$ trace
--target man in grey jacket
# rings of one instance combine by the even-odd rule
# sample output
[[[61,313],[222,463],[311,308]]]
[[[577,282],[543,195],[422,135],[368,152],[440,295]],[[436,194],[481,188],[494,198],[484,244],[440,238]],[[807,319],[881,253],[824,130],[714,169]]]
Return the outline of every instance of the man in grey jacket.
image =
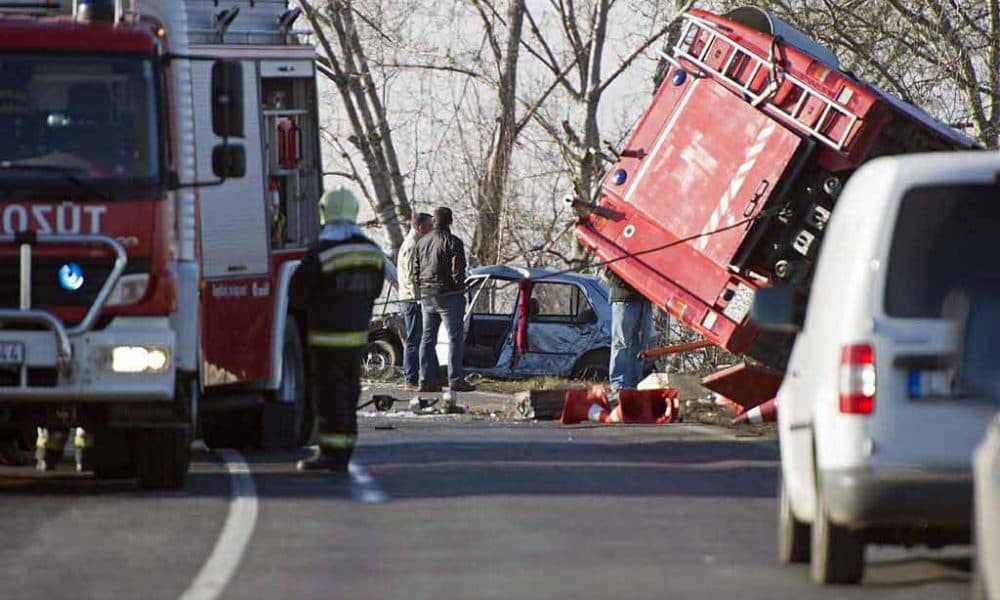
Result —
[[[452,211],[446,207],[439,207],[434,212],[433,229],[419,240],[413,258],[413,268],[411,280],[420,293],[423,324],[423,331],[420,349],[420,391],[431,392],[441,390],[434,382],[436,378],[432,372],[430,356],[434,353],[440,325],[443,320],[449,340],[448,373],[450,390],[454,392],[472,391],[476,388],[464,380],[463,369],[466,259],[463,242],[451,233]]]
[[[418,240],[432,229],[432,218],[430,214],[421,212],[413,217],[410,229],[399,250],[398,257],[398,273],[399,299],[402,304],[405,330],[405,340],[402,367],[404,390],[413,391],[418,390],[419,372],[419,354],[423,325],[422,313],[419,298],[419,291],[413,282],[413,258]],[[438,360],[433,352],[428,358],[432,361],[430,372],[436,374],[438,370]]]

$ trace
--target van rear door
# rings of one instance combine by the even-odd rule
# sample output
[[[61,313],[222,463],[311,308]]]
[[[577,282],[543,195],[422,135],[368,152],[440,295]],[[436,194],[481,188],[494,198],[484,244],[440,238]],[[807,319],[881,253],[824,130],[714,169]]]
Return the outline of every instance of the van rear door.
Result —
[[[874,444],[873,466],[903,467],[910,465],[967,470],[975,441],[980,440],[991,415],[1000,408],[1000,298],[1000,265],[995,254],[996,232],[1000,231],[1000,186],[994,183],[968,184],[947,183],[912,187],[901,199],[885,264],[885,279],[875,325],[876,397],[871,423]]]

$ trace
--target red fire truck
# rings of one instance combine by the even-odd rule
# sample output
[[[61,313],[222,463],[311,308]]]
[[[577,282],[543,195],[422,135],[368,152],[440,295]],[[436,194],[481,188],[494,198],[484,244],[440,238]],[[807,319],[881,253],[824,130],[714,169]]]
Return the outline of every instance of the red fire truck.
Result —
[[[783,279],[803,297],[808,295],[812,265],[842,184],[861,163],[879,155],[976,147],[974,142],[915,108],[841,70],[835,56],[783,22],[756,8],[742,8],[721,16],[697,9],[684,14],[680,36],[671,53],[662,53],[662,80],[651,104],[635,128],[602,185],[603,195],[575,231],[581,242],[651,301],[714,343],[736,353],[746,353],[775,368],[783,368],[792,338],[759,331],[746,319],[757,289]],[[759,385],[753,373],[735,370],[727,389],[738,390],[741,373],[749,385]]]
[[[224,4],[191,0],[65,0],[61,2],[18,2],[0,10],[0,289],[0,430],[9,438],[48,433],[50,446],[39,464],[50,466],[62,449],[50,443],[56,432],[74,431],[77,445],[86,449],[87,464],[100,477],[136,476],[141,487],[177,487],[188,469],[190,438],[198,422],[208,445],[255,444],[286,447],[305,440],[313,428],[306,398],[302,322],[287,309],[287,288],[297,260],[318,230],[321,174],[313,45],[292,28],[299,11],[283,1],[231,1]]]

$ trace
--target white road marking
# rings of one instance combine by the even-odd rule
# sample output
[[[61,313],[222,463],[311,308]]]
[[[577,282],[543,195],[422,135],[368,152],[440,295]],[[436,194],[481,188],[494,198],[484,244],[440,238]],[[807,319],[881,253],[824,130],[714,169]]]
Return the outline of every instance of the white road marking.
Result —
[[[352,493],[356,500],[365,503],[383,503],[389,501],[389,496],[377,486],[374,479],[361,464],[352,460],[349,464],[349,472],[352,482]]]
[[[221,533],[211,554],[188,589],[180,596],[181,600],[212,600],[218,597],[236,572],[254,530],[258,512],[258,504],[255,486],[249,467],[240,453],[228,449],[220,452],[232,477],[232,499],[227,518]]]

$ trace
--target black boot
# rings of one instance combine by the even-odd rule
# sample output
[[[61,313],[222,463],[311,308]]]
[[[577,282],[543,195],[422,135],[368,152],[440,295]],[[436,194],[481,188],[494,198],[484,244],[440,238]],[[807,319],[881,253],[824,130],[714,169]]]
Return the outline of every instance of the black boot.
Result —
[[[297,461],[296,469],[300,471],[320,471],[324,470],[336,473],[344,474],[348,473],[348,467],[350,452],[342,449],[328,449],[320,447],[315,454],[311,457]]]

